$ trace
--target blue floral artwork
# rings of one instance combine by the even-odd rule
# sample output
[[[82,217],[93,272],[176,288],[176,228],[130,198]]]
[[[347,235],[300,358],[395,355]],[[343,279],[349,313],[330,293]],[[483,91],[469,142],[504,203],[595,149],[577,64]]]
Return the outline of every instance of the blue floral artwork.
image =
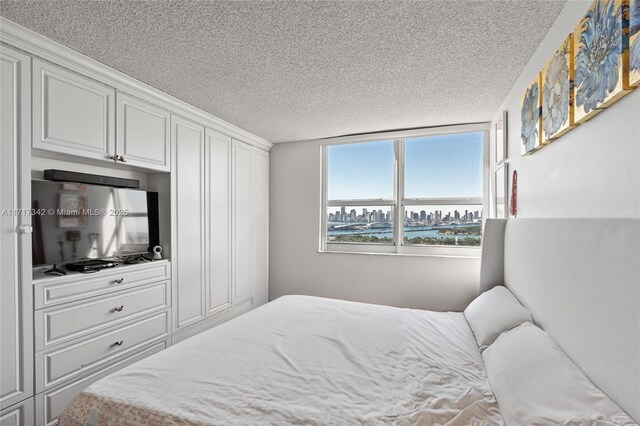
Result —
[[[629,80],[630,85],[636,85],[640,84],[640,0],[630,0],[630,44],[629,65],[630,69]]]
[[[623,91],[623,71],[622,54],[625,48],[623,36],[622,5],[621,0],[596,0],[575,30],[575,73],[574,77],[575,91],[575,121],[579,122],[592,116],[613,101],[617,100]]]
[[[572,76],[571,70],[572,40],[570,36],[565,41],[560,49],[558,49],[542,71],[542,112],[543,142],[547,142],[561,135],[571,128],[573,124],[573,112],[571,104],[571,84]]]
[[[523,155],[528,154],[532,152],[540,147],[540,85],[538,76],[534,82],[528,87],[522,99],[521,112],[521,139],[522,147],[521,151]]]

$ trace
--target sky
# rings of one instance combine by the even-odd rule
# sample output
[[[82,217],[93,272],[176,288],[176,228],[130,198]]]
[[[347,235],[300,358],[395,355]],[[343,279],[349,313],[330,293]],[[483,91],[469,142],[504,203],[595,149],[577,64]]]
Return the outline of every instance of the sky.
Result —
[[[407,139],[405,147],[405,198],[478,197],[482,196],[482,133],[468,133]],[[328,199],[393,199],[393,141],[384,141],[328,146]]]

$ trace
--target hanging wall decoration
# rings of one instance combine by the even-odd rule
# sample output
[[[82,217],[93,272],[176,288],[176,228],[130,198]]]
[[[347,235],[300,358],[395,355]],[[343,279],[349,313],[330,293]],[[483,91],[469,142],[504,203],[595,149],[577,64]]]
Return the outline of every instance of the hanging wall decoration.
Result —
[[[542,70],[541,76],[542,84],[542,142],[546,144],[559,137],[572,129],[574,125],[573,110],[573,99],[571,87],[573,79],[573,37],[570,35],[545,66]]]
[[[517,172],[515,169],[512,173],[512,184],[511,188],[510,209],[510,213],[513,217],[517,217]]]
[[[628,35],[628,12],[625,6],[626,0],[595,0],[574,31],[574,117],[576,123],[581,123],[591,118],[624,96],[629,88]]]
[[[630,0],[629,21],[629,70],[629,86],[636,86],[640,85],[640,0]]]
[[[541,141],[541,105],[540,74],[538,74],[534,80],[527,88],[521,99],[521,154],[526,155],[531,153],[538,149],[542,146]]]

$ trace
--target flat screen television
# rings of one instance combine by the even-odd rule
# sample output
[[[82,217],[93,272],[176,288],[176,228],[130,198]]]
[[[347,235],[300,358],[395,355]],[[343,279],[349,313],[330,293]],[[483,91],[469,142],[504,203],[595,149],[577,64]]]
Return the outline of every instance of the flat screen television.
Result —
[[[131,256],[148,252],[150,247],[158,244],[158,212],[157,193],[138,190],[74,183],[55,182],[40,180],[32,180],[32,221],[33,229],[32,240],[33,266],[59,264],[89,259],[106,259]]]

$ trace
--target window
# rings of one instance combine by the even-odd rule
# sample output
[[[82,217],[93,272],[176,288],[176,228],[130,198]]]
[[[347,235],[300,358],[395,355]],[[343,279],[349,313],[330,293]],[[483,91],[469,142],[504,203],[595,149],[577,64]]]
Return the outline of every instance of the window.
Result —
[[[487,203],[484,196],[487,177],[484,156],[488,135],[487,126],[470,125],[453,128],[433,129],[429,133],[403,132],[381,136],[389,139],[356,141],[351,137],[345,141],[339,140],[323,146],[323,220],[321,236],[321,249],[332,251],[363,251],[395,253],[434,253],[444,250],[454,250],[457,255],[462,248],[479,247],[481,243],[483,210]]]

